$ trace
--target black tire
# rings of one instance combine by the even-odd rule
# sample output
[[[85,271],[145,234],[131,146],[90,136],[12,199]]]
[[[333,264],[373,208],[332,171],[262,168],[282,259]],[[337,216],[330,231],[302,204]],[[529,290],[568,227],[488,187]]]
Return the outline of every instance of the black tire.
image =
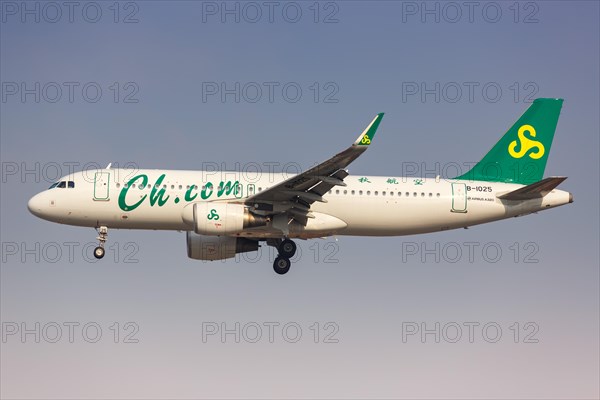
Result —
[[[104,257],[105,253],[105,249],[102,247],[99,246],[95,248],[93,254],[96,259],[101,259]]]
[[[291,258],[295,255],[297,248],[295,242],[289,239],[286,239],[282,241],[278,247],[278,251],[280,256],[287,258]]]
[[[277,274],[278,274],[282,275],[287,273],[289,270],[291,266],[291,261],[287,258],[279,256],[275,259],[273,266],[274,270]]]

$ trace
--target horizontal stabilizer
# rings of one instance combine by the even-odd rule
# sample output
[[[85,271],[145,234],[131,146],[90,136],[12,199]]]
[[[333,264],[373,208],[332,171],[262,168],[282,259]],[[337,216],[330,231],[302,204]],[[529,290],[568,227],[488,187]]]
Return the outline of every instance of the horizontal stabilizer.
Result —
[[[498,198],[506,200],[526,200],[540,198],[548,194],[562,182],[568,178],[566,177],[549,177],[535,183],[507,193],[497,196]]]

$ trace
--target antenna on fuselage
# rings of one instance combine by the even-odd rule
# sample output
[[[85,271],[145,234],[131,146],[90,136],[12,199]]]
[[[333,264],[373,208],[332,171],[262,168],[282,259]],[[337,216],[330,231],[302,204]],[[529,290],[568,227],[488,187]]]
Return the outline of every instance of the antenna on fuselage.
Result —
[[[106,169],[110,169],[112,164],[113,163],[109,163],[106,168]]]

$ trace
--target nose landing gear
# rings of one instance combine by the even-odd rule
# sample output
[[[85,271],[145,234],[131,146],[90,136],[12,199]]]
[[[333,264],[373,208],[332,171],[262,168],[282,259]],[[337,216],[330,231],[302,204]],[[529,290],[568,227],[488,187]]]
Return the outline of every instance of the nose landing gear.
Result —
[[[287,273],[291,267],[291,263],[290,258],[294,256],[296,252],[297,248],[296,244],[290,239],[286,238],[286,239],[280,241],[276,246],[279,254],[276,258],[273,265],[274,271],[278,274],[282,275]]]
[[[98,235],[97,239],[99,242],[99,246],[97,246],[94,250],[93,254],[96,259],[100,259],[104,257],[105,253],[104,245],[107,240],[108,232],[108,227],[104,226],[99,226],[101,227],[96,228]]]

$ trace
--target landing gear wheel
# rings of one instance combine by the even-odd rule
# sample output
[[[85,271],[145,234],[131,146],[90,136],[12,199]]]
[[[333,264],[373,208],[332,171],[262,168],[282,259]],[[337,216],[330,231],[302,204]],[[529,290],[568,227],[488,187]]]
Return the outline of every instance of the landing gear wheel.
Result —
[[[104,257],[105,253],[105,249],[102,247],[99,246],[95,248],[93,253],[95,258],[98,259],[100,259]]]
[[[296,243],[289,239],[285,239],[279,244],[278,249],[279,255],[286,258],[291,258],[295,255],[297,248]]]
[[[105,253],[105,251],[104,246],[107,240],[108,232],[108,227],[104,226],[101,226],[96,228],[98,235],[97,239],[99,242],[99,246],[95,248],[93,254],[96,259],[100,259],[104,257]]]
[[[284,257],[278,256],[275,260],[273,265],[274,271],[278,274],[282,275],[287,273],[290,269],[291,263],[289,259]]]

